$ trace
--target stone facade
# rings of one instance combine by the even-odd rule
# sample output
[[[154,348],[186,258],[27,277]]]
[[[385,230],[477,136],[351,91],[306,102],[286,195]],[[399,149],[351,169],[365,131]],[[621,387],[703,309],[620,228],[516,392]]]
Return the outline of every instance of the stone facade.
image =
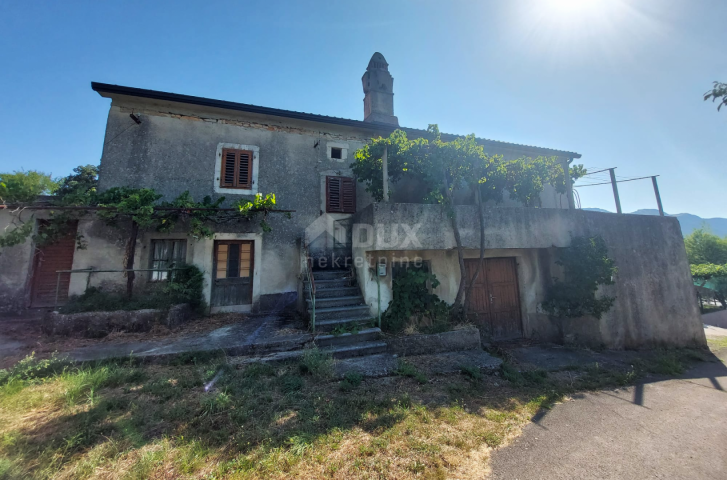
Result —
[[[253,243],[252,301],[233,311],[272,310],[296,297],[302,307],[303,243],[308,245],[309,253],[332,251],[356,234],[355,224],[385,227],[383,234],[373,229],[368,247],[354,246],[353,256],[363,260],[375,253],[393,259],[404,251],[427,260],[442,282],[436,293],[451,303],[458,286],[459,274],[453,237],[443,212],[436,206],[419,204],[420,188],[409,183],[394,186],[389,204],[374,204],[361,183],[356,184],[356,214],[326,214],[326,176],[352,176],[350,167],[355,152],[372,137],[389,135],[398,124],[393,107],[393,80],[383,55],[374,54],[362,79],[365,97],[364,122],[104,84],[92,85],[101,96],[111,99],[99,176],[99,190],[125,186],[153,188],[169,201],[187,190],[195,200],[225,198],[224,207],[258,193],[276,193],[279,209],[295,210],[290,219],[273,213],[267,220],[273,232],[263,234],[257,222],[244,220],[216,226],[214,238],[198,240],[185,237],[183,225],[174,233],[141,232],[137,244],[136,268],[149,268],[153,240],[174,239],[186,241],[185,261],[199,266],[205,273],[205,298],[210,301],[213,278],[213,249],[216,241],[248,241]],[[688,288],[688,273],[678,226],[673,219],[602,215],[573,210],[572,192],[562,195],[546,185],[538,209],[525,209],[510,201],[487,210],[488,255],[516,257],[525,336],[551,336],[552,329],[537,309],[550,275],[552,247],[567,245],[572,235],[582,233],[603,234],[622,270],[616,287],[619,300],[612,313],[580,336],[609,346],[626,347],[648,344],[691,344],[700,341]],[[74,253],[72,269],[119,269],[123,264],[125,235],[89,215],[80,221],[78,229],[89,247]],[[31,242],[4,250],[0,256],[0,312],[18,312],[28,307],[34,247]],[[252,152],[252,184],[243,191],[220,187],[222,153],[229,147]],[[556,156],[565,169],[580,154],[481,139],[486,152],[510,159],[521,157]],[[390,300],[390,276],[383,279],[381,298],[367,266],[358,265],[357,272],[363,295],[373,313]],[[86,274],[73,274],[69,294],[81,294],[87,286],[122,288],[126,280],[118,273],[98,273],[89,280]],[[464,219],[463,237],[467,257],[476,258],[478,245],[476,207],[461,205],[460,218]],[[420,224],[415,247],[391,239],[392,226]],[[10,221],[10,213],[0,210],[0,229]],[[148,275],[137,275],[136,289],[143,290]],[[403,128],[412,138],[424,134],[421,130]],[[319,223],[324,226],[311,237],[305,236]]]

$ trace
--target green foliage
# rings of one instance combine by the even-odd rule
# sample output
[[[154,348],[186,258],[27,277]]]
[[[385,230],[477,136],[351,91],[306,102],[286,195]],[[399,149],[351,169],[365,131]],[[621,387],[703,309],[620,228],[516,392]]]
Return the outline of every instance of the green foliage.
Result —
[[[605,296],[597,299],[596,293],[600,285],[610,285],[614,284],[612,277],[618,272],[613,260],[609,258],[605,241],[600,237],[576,237],[572,239],[571,246],[561,249],[559,253],[559,259],[556,263],[563,267],[565,279],[562,281],[556,278],[546,296],[546,300],[541,304],[544,311],[553,318],[573,318],[585,316],[592,316],[599,318],[612,307],[616,298]]]
[[[63,313],[75,313],[97,311],[137,310],[150,308],[157,309],[165,309],[179,303],[189,303],[191,307],[200,311],[204,309],[204,302],[202,294],[203,282],[203,272],[197,267],[193,265],[182,265],[180,270],[171,271],[168,279],[157,285],[149,285],[143,293],[130,299],[125,295],[115,292],[108,292],[96,287],[90,287],[82,295],[72,296],[64,306],[59,309]]]
[[[544,384],[548,377],[547,371],[541,369],[529,370],[519,370],[511,364],[507,362],[502,362],[500,369],[500,373],[504,379],[516,385],[520,386],[531,387]]]
[[[419,371],[415,366],[408,362],[404,360],[398,360],[397,369],[393,372],[397,375],[406,377],[413,378],[420,384],[425,384],[429,382],[426,375]]]
[[[722,265],[727,264],[727,237],[722,238],[709,232],[702,228],[694,231],[684,239],[688,260],[691,265],[705,264],[713,264]]]
[[[209,196],[206,196],[201,203],[194,201],[187,190],[171,202],[162,202],[161,207],[166,208],[190,209],[184,212],[184,215],[187,219],[187,234],[193,238],[198,240],[204,238],[212,238],[214,231],[206,225],[207,223],[215,220],[219,212],[217,210],[225,200],[225,197],[221,197],[213,202]],[[172,232],[183,214],[179,211],[157,211],[157,230],[161,232]],[[206,210],[196,210],[201,208]]]
[[[33,202],[37,196],[51,194],[58,186],[57,182],[53,180],[49,174],[33,170],[28,171],[15,171],[11,173],[0,173],[0,204],[23,204]]]
[[[727,265],[703,264],[699,264],[695,265],[690,265],[692,275],[695,279],[706,280],[713,279],[711,278],[727,277]]]
[[[491,201],[502,202],[505,190],[513,198],[528,206],[535,205],[545,184],[552,184],[561,194],[566,192],[564,170],[555,157],[522,158],[506,162],[501,155],[487,155],[473,134],[443,142],[437,125],[429,125],[428,136],[410,140],[404,131],[396,130],[387,138],[376,138],[355,153],[352,169],[358,180],[366,185],[366,190],[378,201],[383,200],[382,153],[387,149],[387,167],[392,187],[406,177],[423,183],[426,189],[425,202],[450,204],[452,190],[459,188],[480,188],[483,202]],[[577,175],[585,174],[585,169],[579,166],[570,173]]]
[[[395,332],[400,332],[412,322],[419,329],[425,331],[444,331],[449,329],[449,321],[450,309],[446,303],[429,291],[428,284],[434,289],[440,284],[435,275],[421,269],[409,268],[396,275],[393,281],[392,299],[386,311],[382,317],[382,326],[386,331]]]
[[[70,364],[67,360],[59,357],[54,352],[51,357],[47,359],[37,359],[34,352],[33,352],[21,360],[8,370],[0,370],[0,385],[4,385],[15,380],[36,380],[56,375],[64,371]]]
[[[331,355],[328,353],[318,349],[316,346],[305,350],[299,364],[299,370],[301,374],[308,375],[312,375],[318,377],[326,378],[331,376],[333,372],[333,361]]]
[[[98,195],[98,206],[103,207],[109,207],[111,210],[101,210],[97,215],[111,225],[115,225],[119,218],[124,217],[129,217],[142,229],[148,228],[154,225],[155,221],[154,214],[154,208],[157,201],[163,196],[152,189],[144,188],[139,189],[127,187],[114,187]]]
[[[73,169],[74,173],[66,177],[62,178],[58,181],[58,187],[54,193],[58,204],[65,206],[82,206],[95,204],[95,196],[97,191],[98,181],[98,167],[94,165],[87,165],[83,166],[79,166]]]
[[[25,222],[16,227],[17,228],[8,229],[7,233],[0,235],[0,248],[10,247],[24,243],[33,230],[33,223],[29,222]]]
[[[718,112],[722,106],[727,105],[727,83],[719,82],[714,80],[712,90],[708,90],[708,91],[704,93],[704,102],[710,99],[714,102],[719,100],[717,108]]]
[[[360,373],[356,372],[349,372],[345,374],[343,379],[339,385],[340,390],[347,392],[351,391],[358,387],[362,383],[363,377]]]

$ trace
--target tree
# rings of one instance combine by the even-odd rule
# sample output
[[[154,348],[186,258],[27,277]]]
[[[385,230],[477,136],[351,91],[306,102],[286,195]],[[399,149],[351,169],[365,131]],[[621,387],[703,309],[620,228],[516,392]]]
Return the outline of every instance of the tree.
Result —
[[[52,179],[51,175],[36,170],[24,171],[21,170],[10,173],[0,173],[0,204],[23,204],[32,202],[40,195],[46,195],[52,193],[57,187],[57,182]]]
[[[58,181],[58,187],[54,193],[57,198],[60,205],[76,206],[77,205],[90,205],[94,203],[93,197],[96,193],[98,184],[98,167],[94,165],[79,166],[73,169],[73,174],[63,178]]]
[[[462,304],[467,282],[464,264],[464,255],[454,198],[458,192],[473,193],[480,212],[480,266],[475,274],[475,280],[484,260],[484,204],[490,201],[498,203],[503,200],[505,191],[512,198],[527,206],[538,206],[540,195],[545,184],[552,184],[561,194],[566,192],[565,173],[556,158],[524,158],[508,161],[497,155],[488,156],[473,134],[448,141],[443,141],[437,125],[431,124],[426,136],[411,140],[403,130],[396,130],[387,138],[373,138],[369,144],[356,152],[352,169],[358,180],[366,185],[366,190],[378,201],[383,200],[383,152],[387,150],[387,163],[390,183],[394,185],[406,178],[421,182],[425,188],[424,202],[437,203],[446,207],[450,219],[456,242],[460,272],[460,284],[454,303],[457,307]]]
[[[722,265],[727,264],[727,237],[722,238],[707,231],[702,228],[694,231],[684,239],[688,260],[691,265],[711,264],[718,265]]]
[[[712,90],[708,90],[704,95],[704,102],[711,98],[713,102],[719,100],[717,108],[718,112],[722,106],[727,105],[727,83],[715,81]]]

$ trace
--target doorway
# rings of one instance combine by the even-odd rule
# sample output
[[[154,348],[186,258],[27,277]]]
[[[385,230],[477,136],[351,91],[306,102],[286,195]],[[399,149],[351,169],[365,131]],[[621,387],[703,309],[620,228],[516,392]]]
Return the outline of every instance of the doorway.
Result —
[[[67,233],[53,243],[36,248],[34,253],[33,264],[33,272],[31,286],[31,301],[30,306],[34,308],[43,307],[52,307],[65,304],[68,299],[71,273],[56,273],[60,270],[72,270],[73,261],[76,244],[77,222],[69,222]],[[38,228],[40,233],[49,226],[46,221],[41,221]]]
[[[502,340],[522,337],[522,322],[515,257],[486,258],[483,267],[472,289],[470,296],[466,300],[470,317],[479,326],[485,328],[494,340]],[[466,278],[470,284],[479,263],[479,259],[465,259]]]
[[[253,241],[214,241],[213,276],[210,307],[224,307],[238,305],[248,305],[252,303],[253,292],[254,246]]]

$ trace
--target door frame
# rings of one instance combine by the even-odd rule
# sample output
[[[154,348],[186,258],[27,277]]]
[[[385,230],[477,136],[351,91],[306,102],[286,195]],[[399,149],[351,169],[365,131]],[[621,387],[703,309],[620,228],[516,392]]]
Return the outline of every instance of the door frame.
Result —
[[[485,257],[483,267],[478,278],[478,284],[482,283],[486,294],[488,297],[492,295],[490,288],[490,282],[487,274],[488,268],[487,264],[489,260],[502,259],[511,259],[514,265],[515,283],[515,293],[517,298],[519,319],[520,335],[517,337],[504,337],[500,340],[507,340],[517,338],[524,338],[525,334],[525,330],[523,310],[523,300],[520,294],[520,274],[518,266],[518,256],[496,256],[494,257]],[[490,335],[492,335],[493,312],[491,310],[491,301],[486,303],[488,310],[487,315],[490,325],[488,326]],[[473,258],[465,258],[465,262],[479,263],[479,257]],[[466,288],[469,287],[470,280],[468,275],[467,280]],[[469,301],[465,297],[465,302]]]
[[[42,250],[47,247],[54,246],[52,244],[41,246],[33,243],[31,248],[30,269],[30,274],[28,278],[26,290],[27,308],[55,308],[56,306],[65,304],[70,296],[72,281],[72,273],[62,274],[61,278],[66,275],[68,276],[67,288],[65,290],[65,294],[61,295],[59,290],[59,305],[38,305],[36,302],[37,286],[40,263],[42,260]],[[75,254],[77,249],[76,240],[79,224],[78,220],[70,220],[68,223],[72,225],[65,240],[71,237],[73,238],[72,242],[71,259],[69,270],[72,270],[75,260]],[[34,234],[39,232],[49,221],[49,219],[39,219],[36,223],[34,230]],[[55,274],[52,279],[55,286],[58,276],[59,275]]]
[[[261,280],[260,276],[262,261],[263,238],[261,233],[216,233],[213,238],[200,240],[194,247],[192,254],[192,262],[203,267],[204,278],[203,295],[210,309],[210,313],[233,312],[250,313],[259,302],[261,294]],[[252,304],[217,307],[211,307],[211,298],[214,270],[214,241],[253,241],[253,279]],[[202,248],[197,248],[198,244]]]
[[[250,274],[249,278],[250,298],[250,303],[218,306],[210,306],[213,308],[236,307],[241,306],[252,305],[252,296],[254,288],[253,282],[255,267],[255,260],[254,256],[255,252],[255,242],[250,240],[215,240],[213,251],[213,263],[212,278],[211,297],[213,296],[216,287],[215,285],[218,280],[217,275],[217,266],[218,262],[217,258],[218,252],[218,247],[222,245],[227,245],[229,250],[230,245],[241,245],[246,244],[250,245],[252,255],[250,259]],[[238,271],[238,277],[232,277],[235,278],[246,278],[244,277],[240,277]]]

